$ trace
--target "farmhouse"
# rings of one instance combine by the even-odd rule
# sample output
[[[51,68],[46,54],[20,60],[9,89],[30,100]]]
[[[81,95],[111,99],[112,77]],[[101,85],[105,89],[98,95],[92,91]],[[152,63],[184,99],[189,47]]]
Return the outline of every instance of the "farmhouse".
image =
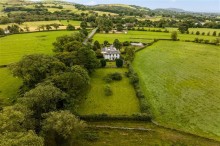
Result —
[[[110,47],[108,47],[102,48],[101,52],[103,55],[104,59],[115,60],[115,59],[119,59],[120,57],[120,51],[116,49],[112,44]]]

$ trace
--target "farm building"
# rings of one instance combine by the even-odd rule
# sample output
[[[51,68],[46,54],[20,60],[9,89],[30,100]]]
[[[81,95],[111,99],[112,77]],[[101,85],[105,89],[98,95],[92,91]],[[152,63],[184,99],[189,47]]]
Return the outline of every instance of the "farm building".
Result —
[[[120,57],[120,51],[116,49],[112,44],[110,47],[108,47],[102,48],[101,52],[103,55],[104,59],[115,60],[115,59],[119,59]]]
[[[143,43],[131,43],[132,47],[133,46],[143,47],[144,46]]]

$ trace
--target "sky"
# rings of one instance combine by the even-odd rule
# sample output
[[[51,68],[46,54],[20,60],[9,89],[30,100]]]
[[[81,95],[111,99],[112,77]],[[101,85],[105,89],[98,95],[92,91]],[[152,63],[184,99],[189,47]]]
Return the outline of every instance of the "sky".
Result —
[[[150,8],[150,9],[163,8],[178,8],[190,11],[199,12],[220,12],[220,0],[64,0],[66,1],[78,3],[87,5],[106,4],[122,4],[137,5]]]

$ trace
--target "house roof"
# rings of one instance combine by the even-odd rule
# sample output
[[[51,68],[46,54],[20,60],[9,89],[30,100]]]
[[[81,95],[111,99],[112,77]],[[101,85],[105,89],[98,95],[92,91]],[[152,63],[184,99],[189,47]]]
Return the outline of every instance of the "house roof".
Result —
[[[120,54],[120,51],[116,49],[112,44],[110,47],[108,47],[102,48],[101,53],[104,54],[108,55],[113,54]]]

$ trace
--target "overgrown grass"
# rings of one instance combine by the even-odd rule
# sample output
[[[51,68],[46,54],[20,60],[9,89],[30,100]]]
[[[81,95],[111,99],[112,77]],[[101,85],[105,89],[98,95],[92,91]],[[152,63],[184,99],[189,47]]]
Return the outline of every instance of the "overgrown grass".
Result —
[[[147,100],[151,107],[151,111],[156,121],[163,125],[183,130],[191,133],[215,139],[220,141],[220,97],[220,75],[219,77],[220,69],[219,65],[220,63],[220,49],[218,46],[190,43],[166,41],[159,41],[159,42],[137,53],[133,65],[141,80],[141,84],[144,90]]]
[[[0,68],[0,100],[3,100],[4,104],[8,104],[19,95],[17,93],[19,87],[21,86],[22,82],[20,79],[13,77],[9,69],[7,68]]]
[[[99,136],[98,140],[93,142],[89,142],[83,141],[83,145],[95,146],[112,145],[134,146],[217,146],[220,144],[219,143],[206,139],[195,136],[182,133],[176,131],[170,130],[156,126],[152,123],[140,122],[134,121],[136,122],[129,122],[125,121],[121,122],[108,121],[106,122],[90,122],[89,125],[97,126],[95,125],[104,126],[123,127],[138,128],[142,127],[140,128],[152,129],[149,131],[125,130],[113,129],[90,129],[89,131],[94,133],[94,132],[98,134]]]
[[[128,78],[124,76],[124,73],[128,71],[127,70],[126,68],[105,68],[101,69],[97,69],[92,75],[91,80],[91,88],[86,98],[79,107],[78,110],[79,114],[83,115],[96,114],[101,114],[103,113],[111,115],[131,115],[140,112],[138,100],[135,94],[135,92],[132,86],[129,82]],[[104,92],[104,88],[106,84],[103,78],[110,73],[115,73],[113,72],[117,72],[122,73],[123,77],[121,81],[114,81],[111,83],[109,83],[113,93],[114,94],[110,96],[106,96]]]
[[[97,40],[101,43],[102,43],[106,40],[110,42],[111,44],[116,38],[118,39],[122,42],[126,41],[141,42],[147,43],[152,42],[153,39],[170,39],[171,37],[171,33],[157,32],[139,31],[128,31],[128,33],[127,34],[123,33],[119,34],[103,34],[99,33],[95,35],[93,39],[94,41]],[[178,39],[183,40],[191,40],[191,41],[195,39],[196,38],[202,39],[206,39],[211,41],[217,38],[218,37],[208,36],[197,35],[187,34],[178,34]]]
[[[38,32],[34,33],[18,34],[4,37],[0,38],[0,57],[1,55],[0,61],[0,65],[13,63],[14,62],[18,61],[24,55],[36,53],[39,53],[52,54],[52,50],[53,46],[52,43],[55,42],[57,37],[60,36],[70,34],[75,32],[72,31],[53,31],[49,32]]]

